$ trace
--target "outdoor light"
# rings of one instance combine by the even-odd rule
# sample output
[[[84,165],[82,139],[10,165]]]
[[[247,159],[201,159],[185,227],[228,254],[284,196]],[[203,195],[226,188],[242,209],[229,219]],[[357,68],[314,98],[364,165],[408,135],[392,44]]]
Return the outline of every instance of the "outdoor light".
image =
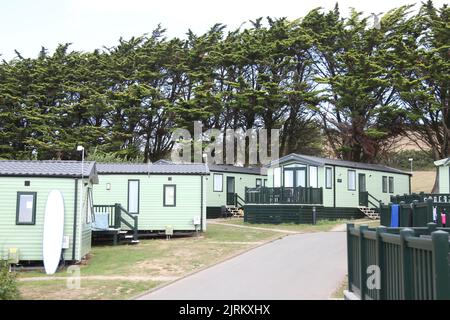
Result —
[[[78,146],[77,147],[77,151],[84,151],[84,147],[80,145]]]
[[[112,184],[108,183],[106,185],[106,190],[110,190],[111,189],[111,185]]]
[[[413,173],[413,158],[411,158],[408,159],[410,163],[410,172]]]

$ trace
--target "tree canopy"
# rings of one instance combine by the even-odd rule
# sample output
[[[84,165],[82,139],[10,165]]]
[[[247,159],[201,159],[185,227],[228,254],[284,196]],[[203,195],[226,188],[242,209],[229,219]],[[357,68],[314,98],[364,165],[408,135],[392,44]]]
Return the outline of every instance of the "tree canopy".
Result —
[[[168,39],[160,25],[149,34],[129,39],[120,39],[116,46],[85,52],[72,51],[68,43],[62,44],[51,54],[43,47],[36,58],[23,58],[18,51],[15,59],[0,62],[0,159],[77,159],[76,145],[82,144],[100,154],[125,159],[156,160],[167,156],[172,149],[171,133],[176,128],[193,129],[193,121],[201,121],[205,129],[280,129],[280,155],[291,153],[320,154],[325,143],[336,157],[356,161],[374,162],[387,149],[391,138],[408,131],[430,147],[435,159],[448,157],[450,152],[450,112],[449,108],[450,86],[450,9],[445,5],[438,9],[428,0],[417,13],[408,5],[390,11],[381,16],[378,24],[375,18],[353,10],[347,18],[342,16],[337,5],[333,11],[325,12],[319,8],[294,21],[283,18],[259,18],[251,22],[249,28],[227,31],[223,24],[216,24],[201,36],[188,31],[185,39],[177,38]]]

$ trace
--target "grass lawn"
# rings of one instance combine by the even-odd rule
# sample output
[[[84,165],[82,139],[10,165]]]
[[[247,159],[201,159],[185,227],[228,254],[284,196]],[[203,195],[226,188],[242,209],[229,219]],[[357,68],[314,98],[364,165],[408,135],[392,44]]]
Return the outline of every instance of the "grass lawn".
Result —
[[[139,245],[102,246],[93,248],[86,265],[82,265],[80,269],[81,281],[81,289],[67,289],[65,280],[60,277],[67,277],[68,273],[64,270],[55,274],[54,279],[49,278],[42,272],[25,272],[19,274],[19,278],[40,277],[46,277],[41,280],[19,281],[19,286],[23,299],[124,299],[129,298],[164,283],[220,261],[228,257],[266,241],[283,235],[282,233],[265,230],[255,230],[216,225],[209,225],[206,233],[198,237],[192,237],[174,238],[168,241],[163,239],[142,240]]]
[[[255,227],[260,228],[282,230],[300,232],[308,233],[313,232],[324,232],[332,230],[336,226],[347,223],[354,223],[355,225],[362,224],[366,224],[370,226],[375,226],[379,225],[379,220],[362,219],[348,220],[319,220],[316,225],[306,224],[295,224],[291,223],[273,224],[256,224],[244,222],[242,218],[235,218],[231,219],[221,219],[217,221],[223,223],[242,226]]]
[[[23,299],[128,299],[155,287],[221,261],[238,253],[268,241],[286,235],[283,231],[314,232],[327,231],[346,222],[342,220],[336,221],[321,221],[316,225],[306,225],[284,224],[275,225],[263,224],[245,224],[242,219],[232,219],[230,220],[219,220],[232,225],[209,224],[207,232],[197,237],[187,237],[173,238],[168,241],[164,239],[155,239],[143,240],[137,245],[99,246],[93,247],[86,264],[80,265],[81,289],[71,289],[66,286],[68,274],[67,270],[63,270],[50,277],[43,272],[25,272],[19,273],[19,286]],[[367,219],[351,221],[357,224],[367,224]],[[231,225],[257,227],[261,229],[235,227]]]

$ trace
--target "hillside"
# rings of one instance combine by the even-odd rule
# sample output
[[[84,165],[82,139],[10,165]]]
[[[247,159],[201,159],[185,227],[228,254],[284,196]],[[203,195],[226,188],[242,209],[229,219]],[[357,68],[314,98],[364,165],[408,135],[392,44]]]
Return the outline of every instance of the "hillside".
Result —
[[[417,193],[422,191],[425,192],[431,192],[432,189],[435,181],[435,177],[436,173],[435,171],[415,171],[414,173],[413,171],[412,181],[411,179],[412,184],[411,188],[413,192]]]

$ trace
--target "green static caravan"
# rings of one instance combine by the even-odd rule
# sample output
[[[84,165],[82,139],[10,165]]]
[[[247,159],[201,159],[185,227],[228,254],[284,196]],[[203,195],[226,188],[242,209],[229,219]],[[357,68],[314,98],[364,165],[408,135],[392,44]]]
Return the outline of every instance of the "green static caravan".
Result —
[[[130,214],[138,217],[138,230],[145,232],[165,231],[169,226],[175,231],[206,231],[206,177],[209,173],[208,167],[203,164],[173,164],[168,162],[163,164],[120,164],[116,163],[104,164],[98,163],[97,168],[99,176],[99,184],[94,189],[95,207],[102,206],[110,206],[118,203]]]
[[[220,165],[209,165],[210,174],[207,180],[207,193],[206,197],[207,215],[208,218],[217,218],[222,216],[222,207],[234,209],[244,205],[245,191],[246,187],[250,188],[264,186],[267,184],[266,168],[252,167],[244,167],[229,165]]]
[[[268,188],[248,189],[246,193],[246,213],[263,212],[266,216],[275,215],[279,216],[281,211],[285,212],[295,220],[296,215],[306,214],[308,218],[302,217],[306,221],[311,221],[312,207],[316,210],[316,218],[352,218],[361,217],[365,214],[376,214],[379,208],[380,202],[389,203],[391,195],[396,194],[410,193],[410,174],[397,169],[381,165],[361,163],[296,154],[291,154],[272,162],[268,167]],[[276,206],[281,206],[278,212]]]
[[[63,256],[66,261],[79,261],[91,251],[92,195],[93,184],[98,183],[95,162],[61,161],[0,161],[0,259],[8,260],[12,258],[11,253],[16,251],[20,261],[43,261],[43,246],[44,216],[48,195],[53,190],[59,190],[63,197],[64,207]]]
[[[436,192],[441,194],[445,193],[449,194],[450,192],[450,158],[445,158],[447,159],[442,159],[434,162],[434,163],[438,168],[438,188],[439,188]]]

